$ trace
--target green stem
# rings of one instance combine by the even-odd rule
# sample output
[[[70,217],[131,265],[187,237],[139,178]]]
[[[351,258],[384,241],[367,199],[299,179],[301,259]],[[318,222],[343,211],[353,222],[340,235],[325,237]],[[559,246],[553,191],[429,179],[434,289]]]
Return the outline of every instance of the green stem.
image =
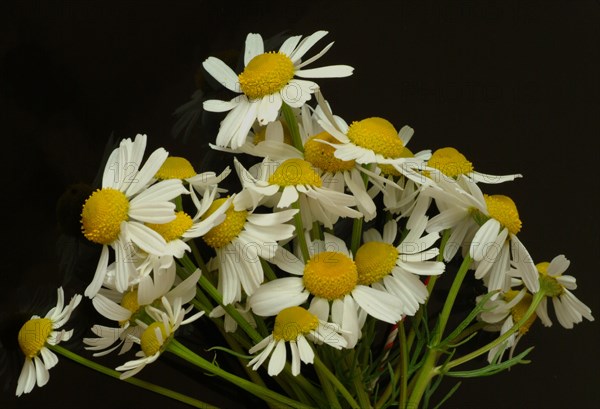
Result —
[[[335,391],[333,388],[331,383],[323,371],[315,363],[315,370],[320,383],[328,402],[328,407],[334,409],[340,409],[342,408],[338,399]]]
[[[209,362],[192,351],[175,339],[172,339],[168,345],[166,350],[204,370],[230,382],[235,385],[243,389],[268,402],[277,402],[294,408],[303,409],[310,409],[311,407],[296,401],[245,379],[232,374]]]
[[[357,217],[359,218],[354,218],[353,222],[351,240],[351,252],[355,255],[357,251],[360,246],[362,230],[363,222],[363,217]]]
[[[189,244],[192,251],[192,256],[193,254],[194,258],[202,272],[202,274],[208,274],[209,272],[204,261],[196,244],[194,240],[191,240],[187,242]]]
[[[398,325],[399,331],[399,339],[400,357],[400,361],[398,365],[398,373],[400,380],[400,392],[398,408],[402,409],[406,409],[407,391],[408,365],[408,350],[406,342],[406,335],[404,327],[404,322],[400,322]]]
[[[183,394],[171,390],[167,388],[150,383],[133,377],[127,378],[122,380],[122,381],[179,401],[190,405],[194,407],[208,409],[217,409],[216,407]],[[121,373],[115,370],[106,367],[79,355],[59,345],[47,345],[51,350],[75,362],[113,378],[120,379]]]
[[[290,106],[283,102],[281,109],[291,135],[293,146],[301,152],[305,152],[300,134],[298,124],[295,116]]]
[[[299,242],[303,258],[306,263],[310,259],[310,255],[304,232],[304,228],[300,211],[300,204],[298,200],[292,204],[293,208],[299,210],[294,216],[294,221],[296,232],[296,236]]]
[[[468,354],[449,362],[442,367],[444,368],[436,368],[439,370],[443,369],[445,371],[469,361],[487,352],[493,348],[507,340],[511,335],[527,322],[545,296],[545,293],[542,289],[535,294],[528,309],[521,319],[516,323],[504,334],[495,340],[476,350]]]
[[[315,355],[314,362],[315,369],[323,375],[337,390],[353,409],[359,409],[361,408],[348,391],[345,387],[339,380],[320,359],[317,355]]]
[[[353,349],[350,354],[346,356],[350,362],[351,366],[349,369],[352,373],[352,377],[353,385],[359,404],[361,408],[371,408],[371,403],[369,397],[366,391],[365,386],[362,370],[363,367],[356,365],[355,355]]]

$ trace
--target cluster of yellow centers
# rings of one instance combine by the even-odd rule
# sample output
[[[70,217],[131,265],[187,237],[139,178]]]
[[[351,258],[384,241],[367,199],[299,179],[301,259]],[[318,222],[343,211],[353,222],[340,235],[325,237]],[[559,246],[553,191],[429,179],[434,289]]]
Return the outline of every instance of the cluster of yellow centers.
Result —
[[[520,321],[525,315],[531,304],[533,298],[531,294],[526,293],[522,299],[511,309],[511,314],[515,323]],[[538,317],[534,312],[519,329],[519,334],[525,334],[536,319]],[[509,302],[515,298],[520,292],[512,290],[504,294],[504,298],[506,302]]]
[[[392,245],[388,243],[374,241],[365,243],[358,249],[354,259],[358,270],[358,283],[364,285],[369,285],[378,282],[392,272],[398,258],[398,250]]]
[[[161,235],[165,240],[167,242],[180,238],[186,231],[192,227],[193,221],[191,217],[187,213],[180,211],[175,213],[175,219],[170,222],[162,224],[158,224],[146,223],[147,226]]]
[[[295,70],[294,65],[290,58],[286,55],[280,52],[269,52],[255,56],[246,66],[243,72],[239,74],[238,78],[242,92],[251,99],[258,99],[263,97],[280,91],[293,78]]]
[[[343,253],[337,252],[325,251],[314,255],[306,264],[304,269],[303,278],[305,288],[313,295],[330,301],[342,298],[353,290],[358,283],[358,276],[357,267],[353,260]]]
[[[543,288],[546,295],[550,297],[556,297],[562,295],[564,292],[564,287],[558,281],[555,277],[548,275],[547,270],[550,263],[548,262],[542,262],[535,265],[540,275],[540,284]]]
[[[319,321],[318,317],[301,307],[297,306],[293,306],[282,310],[276,317],[273,332],[273,338],[277,341],[281,340],[290,341],[295,341],[301,335],[308,334],[318,328]]]
[[[103,188],[95,191],[85,202],[81,214],[82,232],[87,239],[93,242],[101,244],[109,244],[115,241],[119,237],[121,223],[128,220],[129,201],[124,193],[118,190],[110,188]]]
[[[154,322],[147,327],[142,334],[140,338],[140,345],[142,350],[147,357],[151,356],[160,351],[161,347],[164,345],[167,338],[167,333],[164,324],[161,322]],[[162,336],[162,340],[158,340],[156,333],[157,328],[159,329]]]
[[[176,179],[186,179],[192,177],[196,175],[196,171],[188,160],[184,158],[180,157],[169,156],[163,163],[157,172],[155,178],[159,180]]]
[[[521,230],[522,224],[514,201],[507,196],[503,195],[490,195],[484,194],[484,197],[489,215],[496,220],[501,223],[501,225],[508,229],[511,234],[516,234]]]
[[[202,237],[206,244],[216,249],[220,248],[228,244],[240,234],[245,224],[248,212],[246,210],[236,211],[232,203],[229,209],[225,212],[226,218],[222,223],[214,227]],[[227,199],[225,197],[214,201],[206,212],[203,214],[202,219],[206,218],[215,212]]]
[[[347,137],[356,145],[370,150],[387,158],[397,158],[402,157],[404,146],[402,140],[399,138],[398,133],[392,124],[385,119],[377,117],[372,117],[359,121],[355,121],[351,123],[347,132]]]
[[[47,318],[34,318],[27,321],[21,328],[18,334],[18,343],[22,351],[27,358],[32,358],[37,355],[44,346],[53,329],[51,320]]]
[[[308,161],[297,158],[291,158],[293,159],[288,159],[281,163],[272,175],[269,177],[268,182],[275,185],[285,186],[308,185],[318,187],[322,187],[322,180]]]
[[[437,169],[449,177],[455,178],[462,174],[468,174],[474,171],[472,163],[466,159],[466,157],[453,147],[446,147],[438,149],[434,152],[428,162],[428,166]]]
[[[304,158],[314,166],[326,172],[334,173],[351,170],[355,165],[355,160],[345,161],[334,157],[335,147],[319,141],[320,140],[332,143],[338,143],[340,142],[327,132],[322,132],[309,138],[304,145]]]

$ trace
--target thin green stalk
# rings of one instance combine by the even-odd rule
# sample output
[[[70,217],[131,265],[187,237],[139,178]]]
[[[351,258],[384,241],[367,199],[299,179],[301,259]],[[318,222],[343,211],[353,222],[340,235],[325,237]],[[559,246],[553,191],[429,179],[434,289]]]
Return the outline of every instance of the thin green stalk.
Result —
[[[192,351],[175,339],[172,339],[168,345],[166,350],[193,364],[201,369],[228,381],[241,388],[268,402],[277,402],[298,409],[310,409],[311,407],[263,387],[245,379],[232,374],[213,364]]]
[[[539,289],[541,290],[535,294],[528,309],[521,319],[516,323],[504,334],[495,340],[466,355],[451,361],[444,365],[443,368],[439,368],[437,369],[445,371],[469,361],[487,352],[496,346],[499,345],[505,341],[523,325],[527,322],[545,296],[543,289]]]
[[[196,244],[194,240],[191,240],[187,242],[189,244],[192,251],[192,255],[193,255],[196,262],[201,270],[203,274],[208,274],[209,272],[204,261]]]
[[[400,353],[398,362],[394,371],[394,376],[393,380],[400,379],[399,401],[398,408],[406,408],[408,368],[408,347],[406,341],[406,334],[404,326],[404,321],[398,322],[398,335],[399,349]],[[384,406],[391,395],[395,385],[392,384],[392,379],[390,381],[376,403],[375,408],[380,408]]]
[[[351,244],[351,248],[352,254],[356,254],[357,251],[360,246],[362,231],[363,221],[363,217],[357,217],[359,218],[354,218],[352,227]]]
[[[123,381],[167,397],[171,398],[198,408],[209,409],[218,409],[216,407],[183,394],[176,392],[164,387],[153,384],[149,382],[138,379],[134,377],[130,377],[122,380]],[[106,367],[79,355],[59,345],[47,345],[51,350],[77,363],[116,379],[120,379],[121,373],[115,370]]]
[[[300,204],[298,200],[292,204],[293,208],[299,210],[294,216],[294,221],[296,232],[296,236],[299,242],[303,258],[305,262],[310,259],[310,255],[304,232],[304,228],[300,211]]]
[[[352,379],[354,390],[356,394],[359,404],[361,408],[371,408],[371,403],[369,397],[366,391],[365,386],[362,370],[361,369],[365,367],[356,365],[357,361],[356,360],[355,351],[351,350],[349,354],[347,354],[347,363],[349,363],[349,367],[348,369],[352,374]]]
[[[337,390],[353,409],[360,409],[360,407],[345,387],[339,380],[320,359],[316,354],[314,360],[314,365],[317,372],[321,372],[327,379]]]
[[[338,399],[334,388],[333,388],[331,383],[323,371],[315,363],[315,367],[316,373],[320,383],[322,389],[327,399],[329,408],[336,409],[342,409],[341,405]]]
[[[283,102],[281,108],[284,118],[288,126],[292,140],[293,146],[301,152],[305,152],[300,134],[298,124],[295,116],[290,106]]]

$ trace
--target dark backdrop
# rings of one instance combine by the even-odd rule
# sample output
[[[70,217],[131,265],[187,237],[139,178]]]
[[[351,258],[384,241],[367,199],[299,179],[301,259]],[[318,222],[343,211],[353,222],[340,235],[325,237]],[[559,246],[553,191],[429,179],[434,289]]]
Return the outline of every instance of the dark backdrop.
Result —
[[[536,261],[563,253],[572,261],[569,272],[577,277],[580,288],[574,293],[598,314],[598,171],[600,39],[600,4],[595,1],[466,1],[453,3],[324,1],[320,2],[245,1],[125,1],[114,2],[64,1],[4,1],[0,7],[0,103],[2,138],[3,236],[2,291],[5,311],[15,307],[10,295],[45,283],[55,286],[63,279],[55,244],[64,238],[64,229],[58,228],[56,201],[73,182],[91,182],[98,171],[103,151],[111,132],[118,139],[147,133],[151,149],[163,145],[173,154],[204,162],[202,167],[225,165],[206,153],[205,145],[215,137],[208,130],[219,114],[208,114],[204,126],[193,127],[187,140],[172,137],[175,109],[187,101],[198,87],[210,88],[198,68],[210,54],[234,61],[248,32],[260,32],[265,38],[281,33],[308,35],[320,28],[331,32],[321,43],[337,42],[320,64],[350,64],[356,68],[351,78],[320,81],[323,91],[339,115],[349,120],[382,115],[398,127],[409,123],[416,131],[411,150],[455,146],[467,155],[480,171],[499,174],[521,172],[524,178],[510,184],[485,189],[491,193],[506,193],[516,200],[524,226],[520,236]],[[493,377],[467,380],[446,406],[454,408],[592,408],[600,402],[598,374],[598,324],[585,322],[568,331],[556,324],[548,329],[537,322],[520,347],[533,346],[532,363]],[[58,366],[51,370],[50,384],[16,400],[4,392],[1,407],[179,407],[183,405],[92,372],[61,358]],[[251,405],[255,403],[237,390],[191,371],[180,377],[177,369],[160,361],[143,372],[144,377],[228,408],[237,400]],[[83,252],[93,259],[93,248]],[[12,379],[5,370],[3,383]]]

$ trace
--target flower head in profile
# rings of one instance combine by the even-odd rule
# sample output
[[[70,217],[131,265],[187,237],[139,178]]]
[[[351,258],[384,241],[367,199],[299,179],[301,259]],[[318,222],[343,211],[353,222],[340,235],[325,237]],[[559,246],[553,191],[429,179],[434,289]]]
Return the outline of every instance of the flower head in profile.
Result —
[[[340,350],[348,345],[342,334],[338,325],[325,322],[321,320],[315,315],[300,306],[292,306],[284,309],[277,314],[272,334],[265,338],[248,351],[252,354],[262,351],[247,364],[256,371],[270,355],[268,367],[268,375],[277,376],[283,369],[287,360],[286,342],[291,350],[291,371],[294,376],[300,374],[301,362],[312,365],[315,354],[308,341],[318,344],[326,344]]]
[[[55,307],[49,310],[43,318],[36,315],[32,316],[21,328],[18,334],[18,344],[25,357],[25,361],[18,380],[16,395],[20,396],[24,393],[29,393],[36,384],[40,387],[44,386],[49,380],[49,370],[58,363],[58,358],[46,345],[56,345],[62,341],[66,341],[72,336],[73,330],[59,330],[69,319],[72,312],[80,302],[82,297],[78,294],[72,297],[68,305],[64,305],[64,293],[62,288],[57,289],[57,303]]]
[[[132,246],[150,254],[163,255],[167,244],[161,235],[144,224],[147,223],[166,223],[175,219],[175,204],[169,201],[180,195],[188,193],[179,179],[166,180],[149,186],[155,181],[154,176],[168,155],[163,148],[156,149],[145,162],[144,167],[140,167],[146,147],[146,135],[138,135],[133,142],[129,138],[121,141],[120,146],[113,151],[108,159],[102,178],[102,188],[97,190],[86,200],[81,213],[82,234],[89,240],[102,245],[102,251],[93,280],[85,290],[85,295],[92,298],[102,286],[107,270],[109,258],[109,247],[115,251],[116,274],[115,278],[117,290],[122,292],[127,289],[130,277],[134,275],[134,266],[130,259]]]
[[[594,321],[590,308],[580,301],[571,291],[577,289],[576,279],[572,276],[564,274],[571,262],[563,255],[558,255],[550,262],[537,263],[536,267],[540,275],[540,286],[544,288],[547,295],[537,307],[536,312],[545,326],[551,326],[552,322],[548,315],[547,308],[547,299],[551,299],[557,319],[563,328],[572,329],[574,324],[579,323],[585,318],[590,321]]]
[[[165,349],[175,333],[180,326],[190,323],[201,317],[205,313],[201,311],[187,318],[185,316],[187,311],[183,308],[181,298],[175,298],[172,305],[166,297],[161,297],[161,309],[147,305],[145,309],[148,316],[154,321],[148,324],[138,320],[138,324],[143,330],[139,338],[130,335],[134,342],[140,345],[141,350],[136,353],[137,359],[131,360],[116,368],[117,371],[124,371],[119,378],[125,379],[135,375],[139,372],[147,365],[157,360]]]
[[[211,56],[202,63],[206,71],[228,89],[242,94],[229,101],[207,100],[203,105],[205,110],[216,112],[230,111],[222,122],[215,142],[219,146],[237,148],[244,144],[249,131],[256,120],[262,126],[277,119],[282,103],[295,107],[300,107],[311,98],[318,86],[315,82],[298,78],[319,78],[346,77],[352,74],[353,68],[346,65],[338,65],[309,69],[304,68],[324,55],[334,43],[331,43],[313,57],[302,61],[305,54],[322,38],[326,35],[328,31],[318,31],[302,40],[302,36],[292,36],[285,41],[277,52],[265,52],[263,40],[260,34],[249,33],[246,40],[243,72],[238,75],[222,61]]]

